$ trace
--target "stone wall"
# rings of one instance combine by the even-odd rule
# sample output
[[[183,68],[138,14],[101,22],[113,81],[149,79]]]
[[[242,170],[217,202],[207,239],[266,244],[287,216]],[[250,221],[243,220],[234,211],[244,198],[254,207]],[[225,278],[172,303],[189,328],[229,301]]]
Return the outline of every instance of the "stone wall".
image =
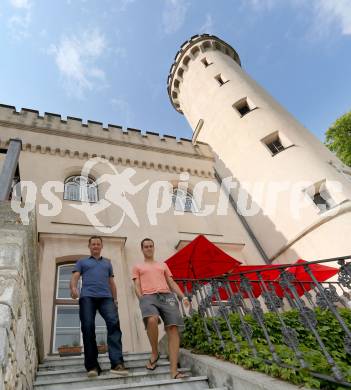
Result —
[[[22,390],[32,389],[32,384],[34,380],[38,363],[42,358],[42,340],[39,292],[38,265],[36,249],[36,233],[34,216],[31,217],[29,226],[24,226],[17,220],[17,216],[11,211],[9,203],[0,203],[0,210],[0,390]]]

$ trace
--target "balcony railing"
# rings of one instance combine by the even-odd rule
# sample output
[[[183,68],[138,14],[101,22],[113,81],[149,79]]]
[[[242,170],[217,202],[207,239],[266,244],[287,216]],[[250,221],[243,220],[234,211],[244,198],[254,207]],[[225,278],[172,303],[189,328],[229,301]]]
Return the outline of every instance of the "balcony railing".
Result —
[[[346,256],[318,261],[296,263],[292,265],[283,265],[239,271],[232,274],[214,278],[198,279],[175,279],[190,300],[190,310],[188,312],[180,302],[183,316],[187,318],[185,322],[191,327],[191,321],[196,318],[200,324],[208,346],[217,345],[218,350],[225,351],[229,341],[233,347],[233,353],[239,354],[244,345],[249,348],[252,359],[258,359],[269,365],[275,365],[297,371],[307,371],[311,376],[333,384],[334,388],[339,386],[351,387],[351,293],[351,256]],[[323,369],[317,370],[310,361],[304,343],[306,337],[325,363]],[[330,333],[318,322],[324,313],[330,320]],[[288,347],[292,358],[288,359],[282,358],[279,349],[281,345]],[[299,326],[293,326],[288,313],[294,314]],[[276,334],[277,330],[268,322],[274,318],[280,335]],[[333,334],[338,335],[339,345],[333,345]],[[266,353],[262,354],[261,344],[266,346]],[[260,338],[255,337],[259,331]],[[195,341],[192,346],[196,348]]]

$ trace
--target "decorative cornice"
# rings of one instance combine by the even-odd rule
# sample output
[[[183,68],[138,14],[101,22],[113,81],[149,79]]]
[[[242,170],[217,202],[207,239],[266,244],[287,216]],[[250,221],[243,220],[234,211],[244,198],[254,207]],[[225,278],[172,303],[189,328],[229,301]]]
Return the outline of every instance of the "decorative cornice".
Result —
[[[188,172],[191,176],[195,176],[209,178],[214,178],[214,173],[211,171],[207,171],[184,167],[167,164],[164,164],[142,160],[110,156],[103,154],[99,154],[84,152],[76,150],[57,148],[53,148],[49,146],[27,143],[22,143],[22,150],[28,152],[52,155],[71,158],[73,159],[86,160],[96,157],[100,157],[106,159],[110,162],[115,165],[127,166],[166,172],[177,173]],[[9,140],[0,140],[0,148],[8,148]]]
[[[203,53],[212,50],[219,50],[230,57],[241,66],[240,58],[237,52],[227,43],[214,35],[206,34],[195,35],[181,45],[180,49],[177,53],[174,61],[170,69],[170,70],[167,82],[167,88],[169,97],[173,106],[179,113],[183,113],[180,107],[180,103],[178,97],[180,91],[179,89],[183,79],[183,75],[188,68],[189,62],[197,57],[199,53]]]

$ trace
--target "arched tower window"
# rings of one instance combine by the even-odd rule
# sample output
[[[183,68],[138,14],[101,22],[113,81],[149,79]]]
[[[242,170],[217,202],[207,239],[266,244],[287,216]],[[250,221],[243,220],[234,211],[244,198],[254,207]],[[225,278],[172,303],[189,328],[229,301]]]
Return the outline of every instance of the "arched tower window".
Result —
[[[177,188],[173,188],[172,203],[176,211],[194,212],[197,212],[198,210],[192,195],[190,192],[186,192],[185,190]]]
[[[64,199],[66,200],[87,202],[94,203],[98,201],[98,187],[94,179],[90,177],[86,177],[78,175],[74,176],[71,176],[66,179],[64,185]]]

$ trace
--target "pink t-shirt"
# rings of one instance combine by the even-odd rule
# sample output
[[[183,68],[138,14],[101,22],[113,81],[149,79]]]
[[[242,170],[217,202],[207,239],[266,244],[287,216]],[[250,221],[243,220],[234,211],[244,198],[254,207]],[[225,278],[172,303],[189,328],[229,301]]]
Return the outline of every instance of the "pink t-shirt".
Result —
[[[154,261],[152,262],[146,262],[140,263],[134,266],[132,270],[132,279],[139,279],[141,287],[141,293],[143,294],[166,293],[171,292],[166,280],[166,275],[172,278],[172,274],[168,267],[166,263]]]

